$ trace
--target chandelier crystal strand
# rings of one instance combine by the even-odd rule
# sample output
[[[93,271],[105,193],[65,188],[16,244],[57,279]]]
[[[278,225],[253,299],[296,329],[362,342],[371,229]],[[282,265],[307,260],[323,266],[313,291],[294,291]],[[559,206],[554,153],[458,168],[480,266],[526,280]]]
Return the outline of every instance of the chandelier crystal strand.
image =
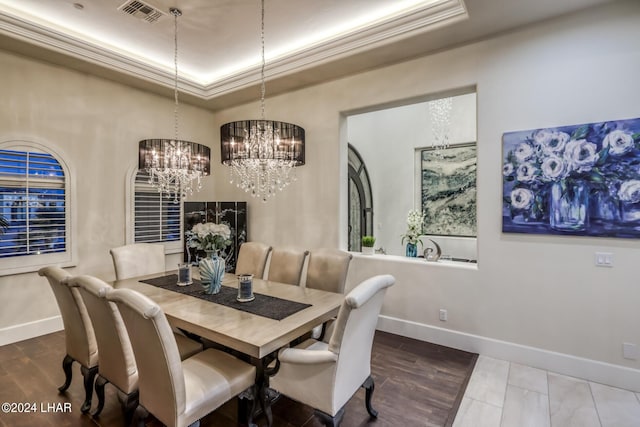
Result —
[[[149,184],[157,187],[158,192],[165,193],[176,203],[194,193],[194,180],[196,192],[202,188],[201,177],[209,175],[210,163],[210,149],[199,144],[179,139],[178,61],[178,29],[177,20],[182,14],[179,9],[171,8],[170,12],[174,17],[174,136],[172,140],[162,139],[153,139],[140,141],[139,168],[145,168],[149,175]]]
[[[296,179],[294,171],[294,167],[304,164],[304,129],[292,124],[265,119],[265,69],[266,65],[265,54],[265,1],[261,1],[261,37],[260,106],[261,114],[259,120],[247,120],[229,123],[221,126],[221,140],[222,162],[230,168],[230,182],[235,183],[240,188],[265,202]]]
[[[432,147],[436,150],[440,150],[448,148],[450,144],[449,139],[449,135],[451,122],[452,98],[451,97],[434,100],[428,103],[432,127],[433,133],[433,140]]]

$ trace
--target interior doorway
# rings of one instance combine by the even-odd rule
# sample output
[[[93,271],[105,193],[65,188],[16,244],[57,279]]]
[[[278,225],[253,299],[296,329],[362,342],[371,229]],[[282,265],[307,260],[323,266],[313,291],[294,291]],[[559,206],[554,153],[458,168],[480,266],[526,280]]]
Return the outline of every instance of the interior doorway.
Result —
[[[348,146],[348,181],[348,249],[351,251],[361,251],[361,240],[364,235],[373,235],[373,206],[371,185],[368,172],[366,166],[357,150],[350,143]]]

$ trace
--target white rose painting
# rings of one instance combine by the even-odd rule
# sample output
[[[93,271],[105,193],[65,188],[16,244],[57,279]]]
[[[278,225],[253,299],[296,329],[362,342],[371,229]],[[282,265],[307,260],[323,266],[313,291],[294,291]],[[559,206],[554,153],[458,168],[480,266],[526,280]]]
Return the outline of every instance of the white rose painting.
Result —
[[[636,238],[640,237],[640,119],[623,120],[504,133],[503,138],[503,232],[547,234],[560,234]]]

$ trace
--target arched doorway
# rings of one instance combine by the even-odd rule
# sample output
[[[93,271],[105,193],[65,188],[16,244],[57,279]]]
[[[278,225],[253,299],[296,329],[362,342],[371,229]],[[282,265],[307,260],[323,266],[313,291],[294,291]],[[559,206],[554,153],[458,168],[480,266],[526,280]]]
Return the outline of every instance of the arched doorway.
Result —
[[[373,235],[373,207],[371,186],[368,172],[362,158],[356,149],[350,143],[348,146],[348,208],[348,249],[351,251],[361,251],[361,237],[367,235]]]

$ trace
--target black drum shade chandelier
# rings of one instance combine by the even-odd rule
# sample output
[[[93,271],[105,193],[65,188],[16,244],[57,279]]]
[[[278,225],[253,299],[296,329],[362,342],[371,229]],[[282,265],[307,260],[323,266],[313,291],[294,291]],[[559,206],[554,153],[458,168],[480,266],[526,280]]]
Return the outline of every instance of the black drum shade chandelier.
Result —
[[[164,192],[176,202],[193,194],[194,190],[199,191],[202,187],[201,178],[210,174],[210,148],[197,143],[179,139],[178,130],[178,114],[179,110],[178,93],[178,33],[177,18],[183,14],[179,9],[171,8],[170,12],[174,17],[174,64],[175,68],[174,81],[174,139],[146,139],[139,142],[139,160],[138,167],[148,173],[150,184],[158,188],[158,192]]]
[[[292,182],[296,180],[294,168],[305,164],[305,132],[303,128],[294,124],[265,119],[265,74],[264,19],[265,13],[264,0],[261,1],[261,94],[260,98],[261,116],[259,120],[244,120],[227,123],[221,126],[221,162],[230,167],[230,181],[235,182],[237,186],[265,202]]]

